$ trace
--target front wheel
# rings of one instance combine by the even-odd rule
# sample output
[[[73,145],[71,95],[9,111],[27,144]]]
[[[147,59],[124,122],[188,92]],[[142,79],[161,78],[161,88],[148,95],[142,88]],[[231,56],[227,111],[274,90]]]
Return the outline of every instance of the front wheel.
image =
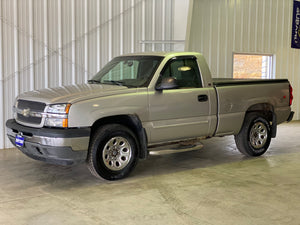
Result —
[[[107,180],[114,180],[123,178],[129,175],[137,163],[138,157],[137,142],[135,136],[131,130],[124,126],[117,124],[110,124],[104,126],[97,130],[91,141],[87,161],[89,169],[94,176],[103,178]]]
[[[261,113],[254,112],[246,114],[245,120],[243,125],[239,134],[235,135],[235,140],[238,150],[245,155],[250,156],[259,156],[265,153],[270,145],[271,139],[271,132],[270,125],[268,121]]]

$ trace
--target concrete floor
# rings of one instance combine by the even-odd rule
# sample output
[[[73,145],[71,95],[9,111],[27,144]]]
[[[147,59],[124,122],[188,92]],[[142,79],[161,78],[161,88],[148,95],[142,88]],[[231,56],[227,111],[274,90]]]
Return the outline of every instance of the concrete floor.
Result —
[[[146,224],[202,224],[240,224],[270,224],[274,225],[279,224],[300,225],[300,121],[291,123],[280,125],[277,138],[273,139],[269,150],[264,156],[257,158],[246,158],[237,151],[232,137],[216,138],[203,141],[204,146],[201,150],[183,153],[157,156],[151,156],[147,161],[140,161],[137,167],[130,177],[122,181],[108,182],[98,180],[92,176],[84,165],[69,167],[54,166],[29,159],[16,149],[0,150],[0,224],[15,225],[83,224],[123,224],[137,225]]]

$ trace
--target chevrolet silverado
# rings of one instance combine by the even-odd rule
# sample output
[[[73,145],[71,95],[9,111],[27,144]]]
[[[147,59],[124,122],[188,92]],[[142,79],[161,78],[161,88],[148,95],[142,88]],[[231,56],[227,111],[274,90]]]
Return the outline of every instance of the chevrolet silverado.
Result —
[[[212,79],[210,71],[205,59],[200,53],[190,52],[179,53],[152,53],[130,54],[117,57],[111,61],[87,83],[83,84],[37,90],[24,93],[17,97],[13,108],[14,118],[6,122],[8,139],[25,154],[31,158],[55,164],[68,165],[85,161],[93,175],[110,180],[124,178],[133,170],[138,160],[147,158],[150,149],[154,147],[177,143],[193,143],[202,138],[234,135],[237,148],[240,152],[248,156],[260,156],[266,152],[270,144],[271,139],[276,136],[277,125],[283,122],[292,120],[294,113],[290,110],[293,98],[292,88],[287,79],[259,80]]]

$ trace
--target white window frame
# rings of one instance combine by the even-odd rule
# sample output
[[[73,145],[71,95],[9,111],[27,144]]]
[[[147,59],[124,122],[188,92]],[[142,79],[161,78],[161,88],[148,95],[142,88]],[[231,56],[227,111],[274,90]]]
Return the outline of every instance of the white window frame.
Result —
[[[234,52],[233,55],[233,60],[232,75],[233,79],[234,77],[234,63],[235,55],[246,55],[257,56],[261,56],[263,57],[262,68],[262,74],[261,79],[275,79],[275,70],[276,66],[275,65],[276,59],[274,54],[255,53],[248,53]]]

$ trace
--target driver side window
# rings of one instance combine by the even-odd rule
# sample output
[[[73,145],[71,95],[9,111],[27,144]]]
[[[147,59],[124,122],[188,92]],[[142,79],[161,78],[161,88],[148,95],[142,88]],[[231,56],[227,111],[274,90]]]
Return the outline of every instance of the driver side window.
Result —
[[[176,59],[169,62],[167,64],[162,73],[161,78],[167,78],[171,77],[176,79],[179,88],[197,88],[202,87],[202,85],[200,77],[200,73],[198,67],[198,65],[196,59],[187,58],[185,59]]]

